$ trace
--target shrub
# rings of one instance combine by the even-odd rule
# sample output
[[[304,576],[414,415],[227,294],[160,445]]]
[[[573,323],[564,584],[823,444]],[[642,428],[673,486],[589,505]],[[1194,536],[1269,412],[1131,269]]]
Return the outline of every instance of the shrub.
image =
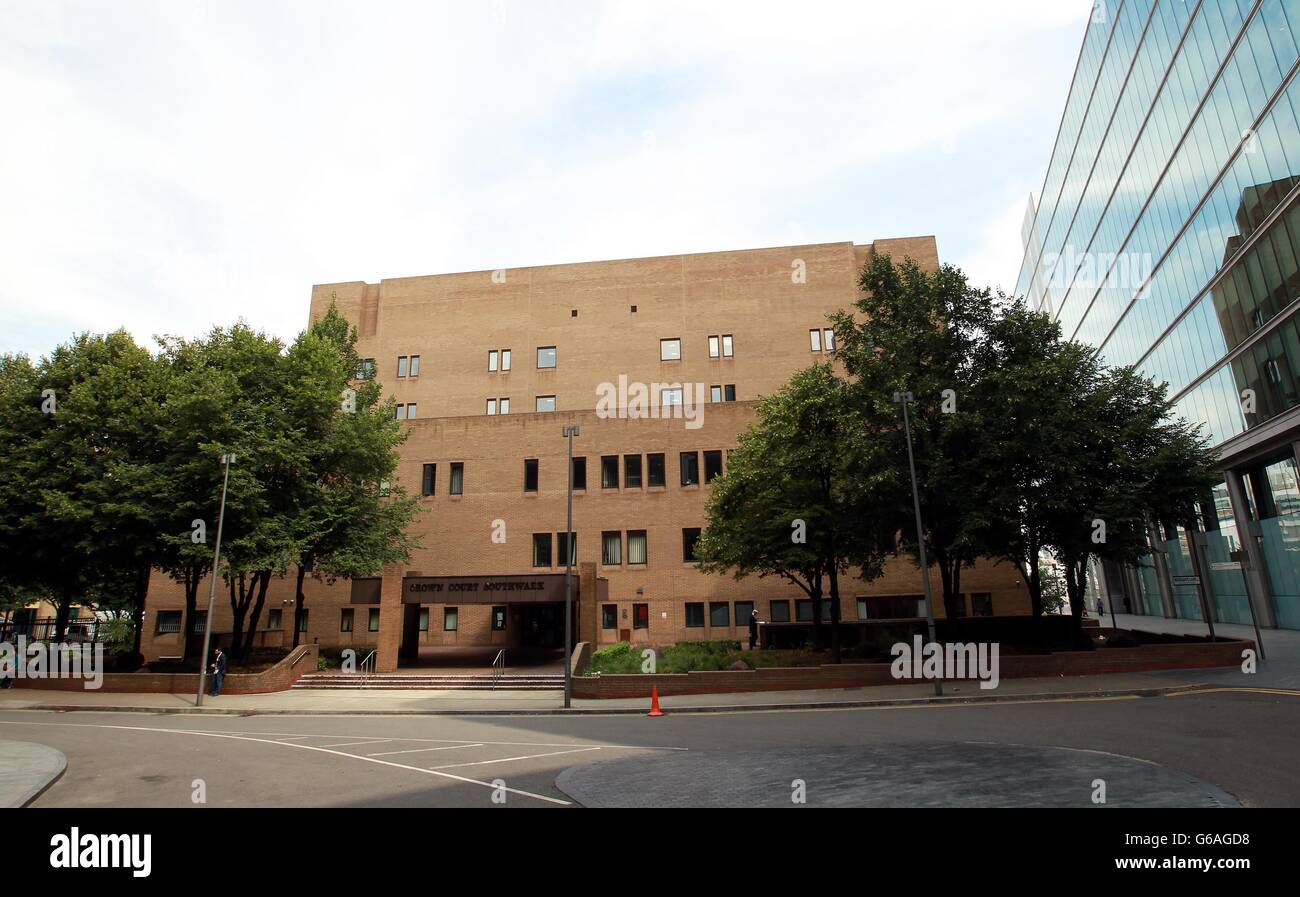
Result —
[[[613,674],[641,673],[642,661],[641,652],[635,649],[627,642],[620,643],[598,649],[592,653],[590,665],[586,671],[587,676],[602,673]]]

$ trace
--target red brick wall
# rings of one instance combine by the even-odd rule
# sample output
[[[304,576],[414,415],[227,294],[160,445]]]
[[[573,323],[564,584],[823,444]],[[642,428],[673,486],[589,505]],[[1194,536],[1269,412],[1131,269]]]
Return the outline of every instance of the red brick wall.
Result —
[[[229,674],[223,679],[222,694],[250,694],[276,692],[288,689],[303,675],[316,672],[318,651],[313,644],[296,649],[273,667],[260,673],[246,674]],[[199,674],[135,673],[104,673],[102,686],[98,691],[109,693],[157,693],[196,694],[199,681]],[[15,686],[45,690],[76,691],[86,690],[83,680],[65,679],[17,679]],[[205,686],[210,689],[210,676]]]

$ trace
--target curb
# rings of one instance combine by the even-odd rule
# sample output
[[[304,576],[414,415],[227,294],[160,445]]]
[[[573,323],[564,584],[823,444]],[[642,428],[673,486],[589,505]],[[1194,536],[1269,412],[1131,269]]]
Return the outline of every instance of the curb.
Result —
[[[7,795],[3,799],[0,807],[7,809],[21,809],[27,807],[63,777],[67,769],[67,756],[62,752],[49,746],[32,742],[3,742],[12,745],[17,745],[39,749],[39,755],[53,760],[51,771],[41,773],[39,784],[29,784],[22,786],[22,790],[15,790],[16,797]]]
[[[892,708],[1062,701],[1103,698],[1168,696],[1204,688],[1202,684],[1131,689],[1033,693],[979,696],[907,698],[854,701],[812,701],[760,704],[702,705],[664,708],[665,715],[851,709]],[[36,704],[14,709],[30,711],[191,715],[266,716],[579,716],[646,715],[643,708],[462,709],[436,710],[340,710],[184,708]]]

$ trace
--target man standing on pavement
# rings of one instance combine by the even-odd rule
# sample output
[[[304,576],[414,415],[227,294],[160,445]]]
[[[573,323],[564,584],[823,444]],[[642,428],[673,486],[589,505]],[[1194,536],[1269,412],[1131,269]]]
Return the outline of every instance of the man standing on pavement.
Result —
[[[219,696],[227,665],[227,660],[226,656],[219,647],[215,647],[213,655],[213,662],[211,666],[212,678],[212,696]]]
[[[751,609],[751,613],[749,621],[749,649],[754,651],[758,638],[758,629],[759,621],[757,615],[756,609]]]

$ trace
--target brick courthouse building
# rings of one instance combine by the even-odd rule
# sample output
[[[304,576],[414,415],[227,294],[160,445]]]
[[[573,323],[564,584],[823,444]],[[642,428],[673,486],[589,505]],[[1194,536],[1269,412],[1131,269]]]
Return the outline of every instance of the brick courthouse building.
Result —
[[[710,479],[725,468],[727,451],[754,416],[755,400],[776,390],[796,371],[833,355],[827,315],[853,306],[860,268],[877,251],[933,269],[938,263],[934,238],[916,237],[867,244],[837,243],[403,278],[315,286],[310,303],[313,320],[334,304],[359,330],[358,348],[411,432],[401,451],[399,478],[427,510],[416,522],[423,542],[406,567],[391,567],[380,579],[326,584],[309,581],[302,640],[328,646],[378,647],[378,671],[396,670],[400,659],[441,646],[557,647],[562,644],[567,426],[576,425],[574,498],[576,639],[596,643],[668,644],[681,639],[744,637],[751,607],[767,622],[811,620],[811,604],[797,587],[780,580],[702,575],[690,561],[691,540],[702,526]],[[875,582],[843,581],[843,619],[915,617],[920,613],[918,570],[900,557]],[[966,614],[1027,614],[1028,597],[1012,566],[983,562],[963,574]],[[183,622],[181,589],[157,575],[150,593],[143,648],[150,659],[179,654]],[[257,643],[272,646],[292,642],[293,580],[272,582]],[[640,385],[679,416],[636,417],[596,410],[624,407]],[[230,631],[229,601],[219,593],[213,631]]]

